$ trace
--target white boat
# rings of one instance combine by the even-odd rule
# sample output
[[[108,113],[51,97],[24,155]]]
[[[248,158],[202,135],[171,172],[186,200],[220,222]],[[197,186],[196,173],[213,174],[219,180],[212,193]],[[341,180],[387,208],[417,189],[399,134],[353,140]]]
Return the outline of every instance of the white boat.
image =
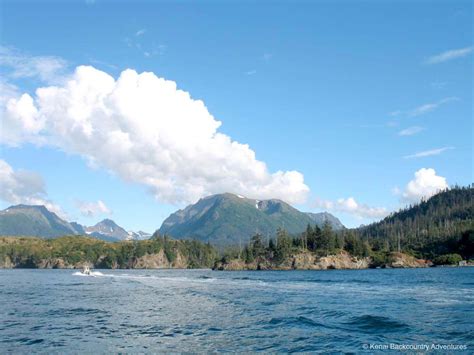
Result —
[[[85,275],[91,275],[91,271],[89,267],[90,266],[86,266],[82,269],[81,273]]]

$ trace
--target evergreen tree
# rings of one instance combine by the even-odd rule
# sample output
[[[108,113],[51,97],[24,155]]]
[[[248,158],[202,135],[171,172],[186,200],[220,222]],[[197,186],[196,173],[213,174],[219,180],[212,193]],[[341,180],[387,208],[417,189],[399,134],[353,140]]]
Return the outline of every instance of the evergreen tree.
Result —
[[[291,240],[286,231],[280,227],[277,231],[277,244],[275,254],[276,259],[281,262],[282,261],[283,261],[290,255],[291,251]]]

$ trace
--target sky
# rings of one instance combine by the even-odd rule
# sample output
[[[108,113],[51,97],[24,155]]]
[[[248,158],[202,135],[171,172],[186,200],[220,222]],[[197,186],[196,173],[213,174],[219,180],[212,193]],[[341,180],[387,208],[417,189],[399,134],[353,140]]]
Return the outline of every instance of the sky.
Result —
[[[209,194],[230,192],[257,199],[279,198],[306,212],[330,211],[349,227],[370,223],[453,184],[466,185],[473,183],[473,6],[471,1],[225,1],[64,1],[1,1],[0,54],[0,209],[17,203],[42,204],[68,220],[90,225],[109,217],[128,230],[155,231],[169,214]]]

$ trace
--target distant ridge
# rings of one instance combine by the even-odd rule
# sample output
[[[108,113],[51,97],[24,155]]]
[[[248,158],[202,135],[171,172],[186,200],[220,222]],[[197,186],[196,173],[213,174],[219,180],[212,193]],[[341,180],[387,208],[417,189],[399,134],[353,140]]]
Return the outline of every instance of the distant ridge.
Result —
[[[55,238],[67,235],[87,235],[99,239],[112,242],[124,240],[136,240],[147,239],[152,235],[142,231],[136,232],[130,231],[128,232],[113,221],[109,219],[104,220],[91,227],[87,227],[75,222],[68,222],[58,216],[54,213],[48,210],[45,206],[39,205],[22,205],[11,206],[0,212],[0,236],[27,236],[45,238]]]
[[[0,235],[21,236],[35,236],[45,238],[53,238],[68,235],[81,234],[81,226],[76,223],[70,223],[60,218],[54,213],[49,211],[46,207],[42,206],[16,205],[18,206],[12,206],[0,212]]]
[[[110,241],[133,240],[138,240],[149,239],[152,234],[141,231],[136,232],[130,231],[127,232],[125,229],[118,225],[111,219],[105,219],[93,226],[84,228],[87,235],[95,237],[99,239]]]

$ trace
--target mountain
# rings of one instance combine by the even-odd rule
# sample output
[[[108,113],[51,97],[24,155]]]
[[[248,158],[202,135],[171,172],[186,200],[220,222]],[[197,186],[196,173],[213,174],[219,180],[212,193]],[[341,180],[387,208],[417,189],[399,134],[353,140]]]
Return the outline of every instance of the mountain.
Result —
[[[327,221],[329,222],[334,230],[341,230],[345,228],[343,224],[340,221],[340,220],[331,214],[326,212],[318,213],[313,213],[307,212],[306,214],[312,219],[314,224],[321,226]]]
[[[128,231],[128,236],[127,240],[144,240],[149,239],[152,235],[153,234],[142,231],[135,232],[133,231]]]
[[[70,222],[70,223],[76,231],[78,233],[76,234],[85,235],[86,233],[84,228],[85,227],[80,224],[76,222]]]
[[[46,207],[42,206],[16,205],[18,206],[12,206],[0,212],[0,235],[19,236],[36,236],[44,238],[53,238],[61,236],[81,233],[81,229],[79,225],[75,223],[70,223],[60,218],[54,213],[49,211]]]
[[[250,199],[237,195],[227,193],[214,195],[201,199],[195,204],[189,206],[170,215],[163,223],[159,230],[159,234],[165,234],[179,239],[192,238],[211,243],[220,247],[247,242],[253,234],[259,233],[265,236],[274,234],[279,227],[286,229],[291,235],[304,231],[308,225],[320,224],[327,219],[337,230],[344,227],[334,216],[327,214],[308,214],[301,212],[283,201],[275,199],[267,200],[260,200]]]
[[[96,237],[96,238],[109,241],[113,241],[126,240],[130,237],[127,231],[118,225],[112,220],[108,219],[104,219],[93,226],[85,228],[85,233],[90,236]]]
[[[109,219],[105,219],[93,226],[89,227],[85,227],[85,234],[100,239],[107,241],[135,240],[142,240],[149,239],[152,234],[141,231],[136,232],[132,231],[127,231],[112,220]]]
[[[59,217],[44,206],[16,205],[18,206],[12,206],[0,212],[0,235],[7,236],[32,236],[44,238],[54,238],[69,235],[88,235],[103,240],[113,242],[124,240],[142,240],[151,238],[151,234],[142,231],[136,232],[131,231],[127,232],[113,221],[109,219],[104,220],[91,227],[86,227],[74,222],[67,222]]]

